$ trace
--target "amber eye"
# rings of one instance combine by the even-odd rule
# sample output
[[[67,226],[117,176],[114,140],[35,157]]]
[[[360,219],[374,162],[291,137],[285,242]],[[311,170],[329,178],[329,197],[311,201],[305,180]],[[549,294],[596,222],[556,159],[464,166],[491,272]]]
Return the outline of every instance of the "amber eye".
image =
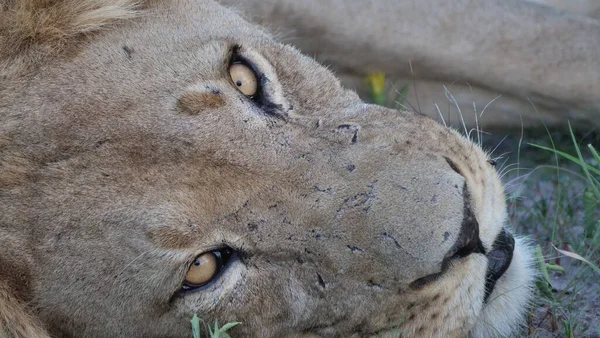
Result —
[[[232,250],[228,248],[207,252],[196,257],[190,266],[185,276],[182,288],[183,291],[188,291],[196,289],[206,285],[213,281],[229,260],[232,254]]]
[[[252,97],[257,94],[258,90],[258,79],[253,69],[246,65],[240,62],[236,62],[230,65],[229,71],[231,79],[235,86],[245,95],[249,97]]]
[[[190,284],[197,285],[203,284],[211,280],[217,271],[217,260],[214,253],[205,253],[195,259],[187,272],[185,281]]]

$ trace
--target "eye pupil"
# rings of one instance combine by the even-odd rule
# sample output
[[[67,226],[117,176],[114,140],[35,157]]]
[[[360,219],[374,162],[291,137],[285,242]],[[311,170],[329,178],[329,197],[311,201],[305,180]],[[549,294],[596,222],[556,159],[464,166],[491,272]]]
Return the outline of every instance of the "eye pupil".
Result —
[[[239,79],[237,82],[236,80],[236,84],[238,87],[242,86],[242,83]]]
[[[199,266],[201,263],[199,259],[196,259],[193,264],[196,266]]]

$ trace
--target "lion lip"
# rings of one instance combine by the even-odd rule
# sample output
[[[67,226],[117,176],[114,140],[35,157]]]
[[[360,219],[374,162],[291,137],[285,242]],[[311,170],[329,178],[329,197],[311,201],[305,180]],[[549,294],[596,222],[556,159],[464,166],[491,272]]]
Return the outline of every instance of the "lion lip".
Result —
[[[485,296],[484,300],[486,303],[494,288],[498,280],[508,269],[512,261],[515,244],[514,236],[504,229],[503,229],[496,239],[490,251],[486,256],[488,259],[488,266],[486,274]]]

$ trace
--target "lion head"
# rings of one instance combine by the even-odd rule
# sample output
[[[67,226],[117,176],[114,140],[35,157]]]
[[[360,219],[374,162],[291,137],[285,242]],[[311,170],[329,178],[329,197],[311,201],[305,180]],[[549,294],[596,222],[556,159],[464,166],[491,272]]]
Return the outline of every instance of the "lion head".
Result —
[[[461,135],[424,116],[363,103],[352,91],[342,88],[330,71],[213,1],[164,1],[139,4],[124,0],[72,1],[0,1],[0,246],[0,336],[5,337],[190,337],[190,318],[195,314],[207,321],[242,321],[230,333],[235,337],[481,336],[504,336],[517,330],[532,294],[533,274],[527,245],[509,232],[503,187],[485,152]]]

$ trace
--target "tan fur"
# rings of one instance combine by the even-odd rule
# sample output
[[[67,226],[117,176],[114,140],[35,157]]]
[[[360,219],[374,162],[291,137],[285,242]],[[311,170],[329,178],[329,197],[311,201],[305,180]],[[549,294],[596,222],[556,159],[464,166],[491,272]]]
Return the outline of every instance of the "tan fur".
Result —
[[[137,15],[138,0],[113,0],[109,1],[75,0],[68,1],[60,0],[1,0],[0,5],[0,59],[2,60],[0,78],[20,74],[29,70],[34,64],[43,60],[47,55],[56,55],[63,53],[75,52],[76,41],[89,34],[121,20],[130,19]]]
[[[99,1],[81,2],[59,0],[46,2],[2,2],[3,27],[0,33],[0,248],[0,336],[14,338],[41,337],[189,337],[193,313],[207,322],[242,321],[230,332],[233,337],[384,337],[397,333],[412,337],[508,336],[518,331],[532,295],[533,271],[528,244],[517,237],[513,260],[486,302],[484,298],[488,257],[507,222],[504,189],[485,152],[456,132],[422,115],[365,104],[325,68],[212,0],[156,1],[139,8],[132,2]],[[188,268],[198,255],[225,247],[237,252],[211,284],[192,292],[180,291]],[[263,91],[253,98],[245,97],[229,79],[228,66],[234,53],[256,69]],[[457,256],[467,237],[477,241],[481,247]]]
[[[208,108],[212,108],[213,109],[222,107],[226,103],[219,93],[214,93],[205,91],[203,92],[188,92],[183,94],[179,100],[180,107],[189,114],[196,114]]]

